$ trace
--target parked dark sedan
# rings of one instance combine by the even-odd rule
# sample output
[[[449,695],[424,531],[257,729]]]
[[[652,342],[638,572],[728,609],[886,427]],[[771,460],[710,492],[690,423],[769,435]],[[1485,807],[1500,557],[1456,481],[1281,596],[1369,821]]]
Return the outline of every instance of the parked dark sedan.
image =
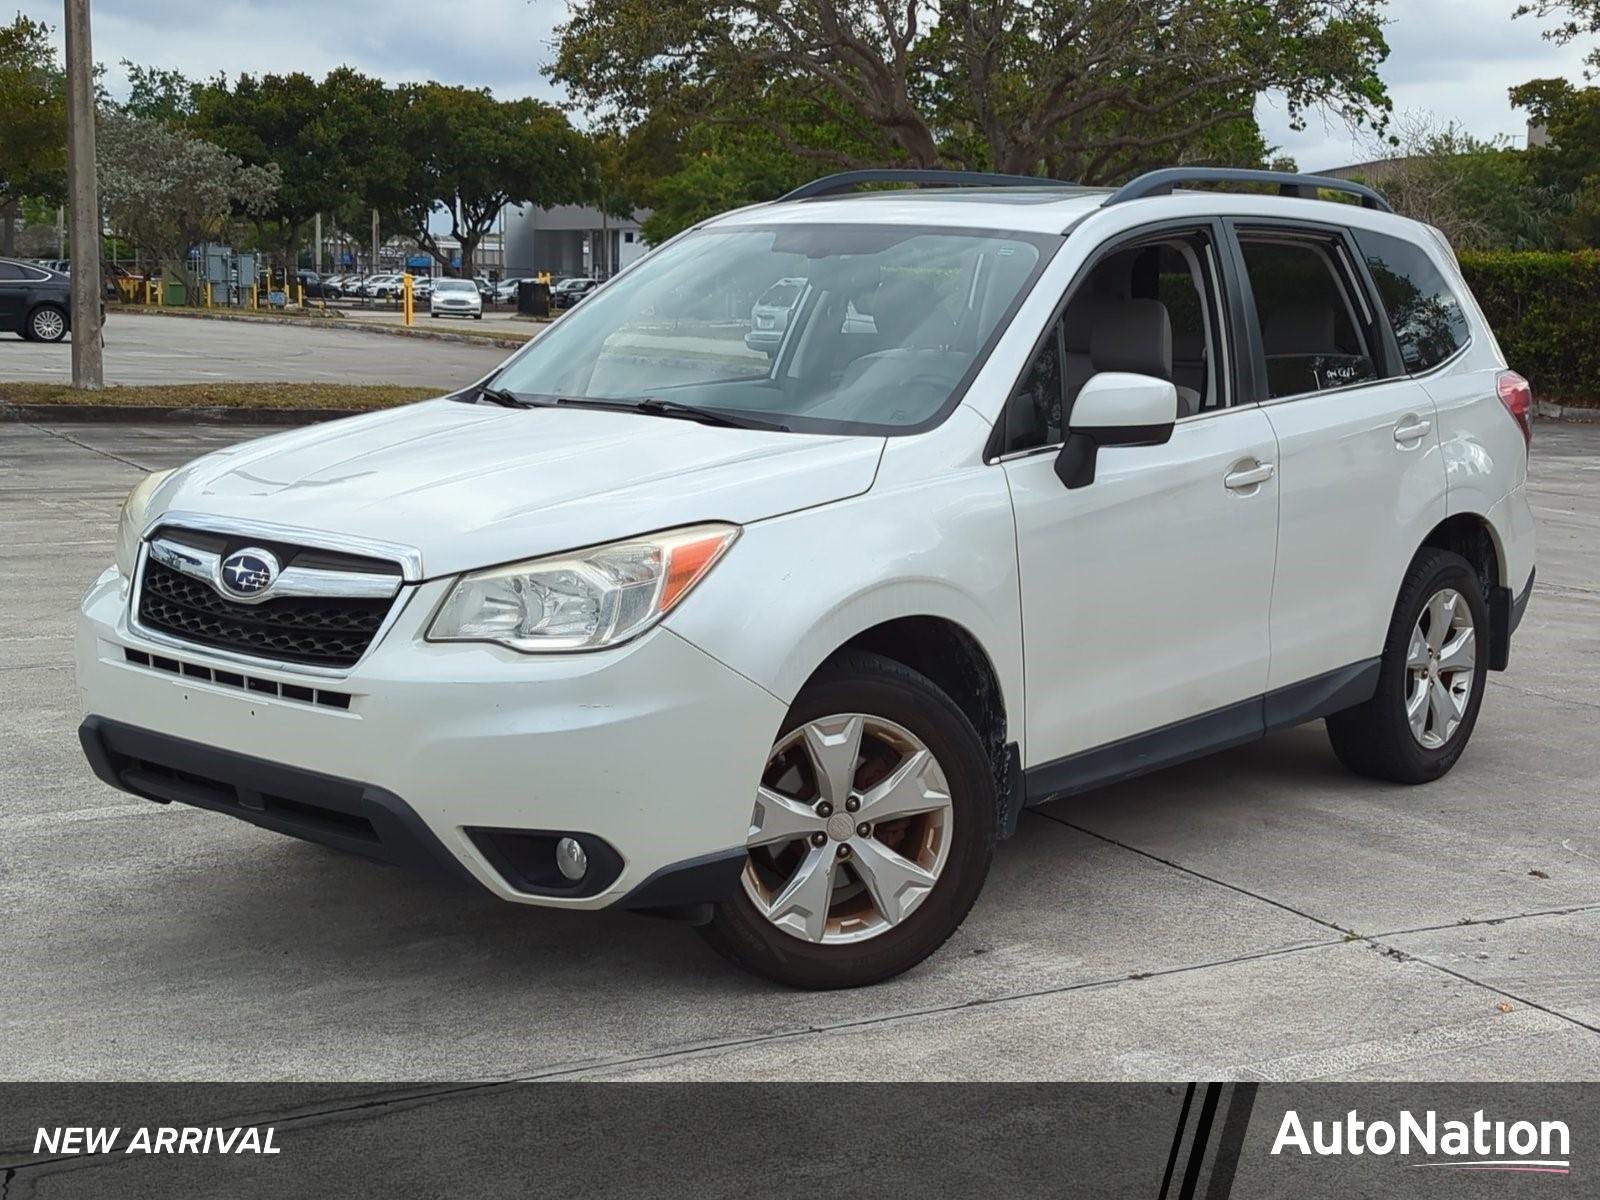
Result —
[[[342,297],[343,291],[331,276],[320,276],[317,272],[309,270],[299,270],[298,275],[298,283],[304,290],[304,297],[318,299],[337,299]]]
[[[70,277],[37,265],[12,259],[0,259],[0,331],[17,333],[27,340],[57,342],[65,337],[71,326]]]

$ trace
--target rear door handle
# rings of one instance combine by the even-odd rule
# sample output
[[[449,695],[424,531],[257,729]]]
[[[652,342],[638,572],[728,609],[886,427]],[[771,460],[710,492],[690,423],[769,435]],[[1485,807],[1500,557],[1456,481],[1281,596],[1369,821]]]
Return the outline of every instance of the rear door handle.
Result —
[[[1402,418],[1402,422],[1395,427],[1393,435],[1396,442],[1401,443],[1413,442],[1422,438],[1431,430],[1431,421],[1413,416]]]
[[[1253,467],[1244,468],[1231,471],[1223,477],[1224,486],[1231,490],[1245,490],[1259,485],[1271,479],[1275,472],[1275,465],[1271,463],[1258,463]]]

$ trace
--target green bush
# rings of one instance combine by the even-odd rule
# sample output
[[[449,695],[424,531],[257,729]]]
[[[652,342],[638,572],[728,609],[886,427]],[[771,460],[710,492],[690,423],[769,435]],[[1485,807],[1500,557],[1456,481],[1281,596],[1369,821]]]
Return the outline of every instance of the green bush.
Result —
[[[1600,250],[1566,252],[1463,251],[1459,256],[1462,270],[1510,365],[1531,382],[1536,399],[1567,403],[1600,404]]]

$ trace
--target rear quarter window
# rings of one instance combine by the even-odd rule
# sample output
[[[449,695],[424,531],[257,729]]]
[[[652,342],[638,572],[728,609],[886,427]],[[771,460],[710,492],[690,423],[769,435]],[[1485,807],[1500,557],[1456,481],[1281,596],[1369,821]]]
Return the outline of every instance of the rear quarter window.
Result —
[[[1397,340],[1406,370],[1411,373],[1425,372],[1453,355],[1468,341],[1470,329],[1460,301],[1430,257],[1421,247],[1399,238],[1358,229],[1352,231],[1369,268]]]

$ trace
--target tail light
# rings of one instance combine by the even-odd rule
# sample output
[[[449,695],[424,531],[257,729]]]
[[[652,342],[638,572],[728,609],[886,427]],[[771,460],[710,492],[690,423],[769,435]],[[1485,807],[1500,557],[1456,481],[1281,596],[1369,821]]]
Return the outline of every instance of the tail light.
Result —
[[[1527,380],[1514,371],[1505,371],[1498,376],[1497,388],[1499,399],[1521,429],[1526,443],[1531,447],[1531,432],[1533,401],[1531,387]]]

